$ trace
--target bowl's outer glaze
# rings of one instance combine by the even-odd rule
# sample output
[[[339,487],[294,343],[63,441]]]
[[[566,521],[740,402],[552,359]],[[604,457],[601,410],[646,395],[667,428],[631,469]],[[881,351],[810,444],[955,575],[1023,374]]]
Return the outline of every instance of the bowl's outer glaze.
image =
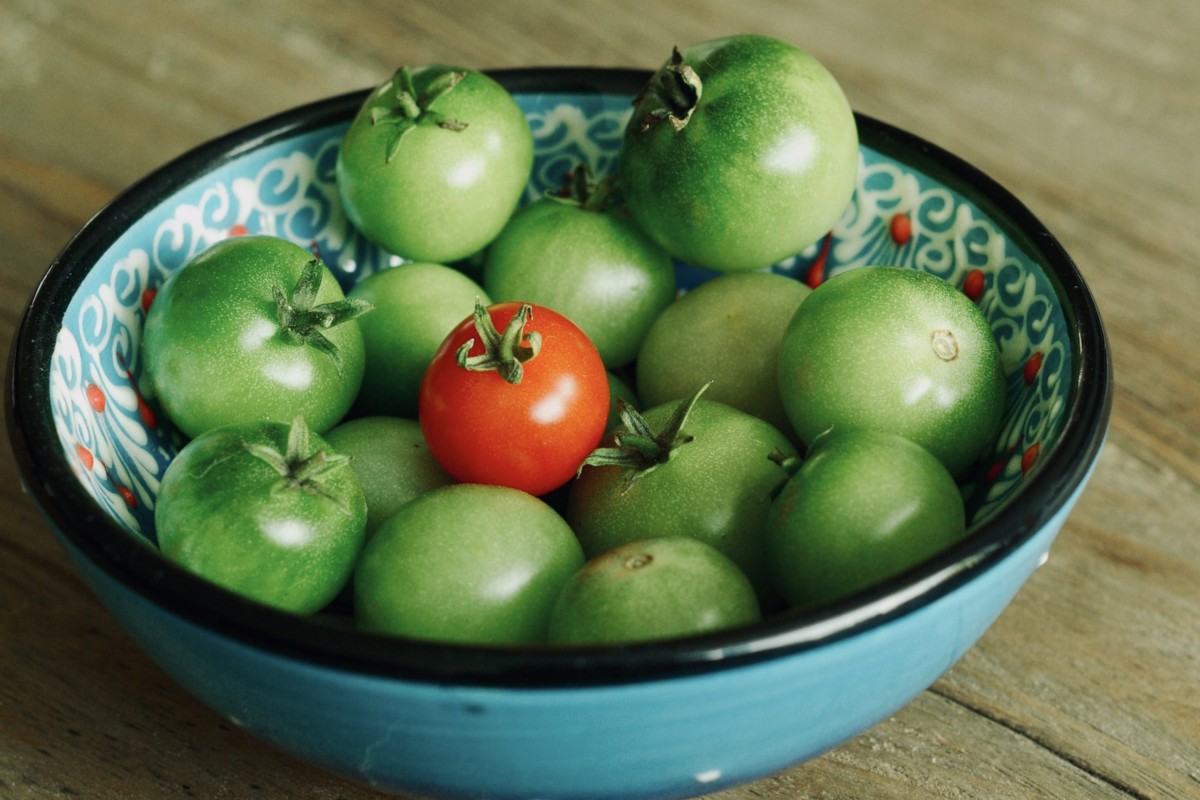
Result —
[[[869,263],[896,263],[933,272],[958,285],[982,278],[981,304],[1001,347],[1008,375],[1009,409],[1000,437],[967,486],[974,531],[965,543],[922,567],[832,609],[695,640],[568,655],[379,640],[273,612],[227,594],[165,562],[153,547],[153,504],[159,478],[180,441],[140,388],[138,341],[144,310],[165,277],[214,240],[244,232],[265,232],[316,245],[345,283],[397,262],[359,238],[338,208],[333,172],[337,141],[365,92],[291,111],[196,149],[147,178],[101,212],[59,256],[32,302],[10,358],[8,423],[24,481],[98,596],[154,659],[202,701],[261,737],[307,759],[382,786],[434,795],[506,797],[672,797],[703,793],[763,775],[826,750],[892,714],[941,675],[980,637],[1047,553],[1098,458],[1108,421],[1111,385],[1105,336],[1090,295],[1066,253],[1017,200],[968,165],[915,137],[862,117],[862,169],[854,202],[830,237],[774,269],[806,279]],[[583,159],[602,172],[613,167],[631,98],[649,75],[641,71],[583,69],[499,72],[528,113],[539,149],[529,196],[559,187],[566,171]],[[910,237],[897,236],[891,222],[898,213],[909,221]],[[684,289],[706,274],[679,265]]]
[[[892,715],[935,681],[975,643],[1041,562],[1078,497],[1074,495],[1033,538],[953,591],[887,623],[828,644],[732,669],[599,686],[514,687],[444,684],[360,673],[309,663],[244,644],[175,615],[127,588],[67,545],[106,607],[151,657],[192,694],[239,726],[303,759],[386,790],[439,797],[599,799],[686,798],[757,779],[825,752]]]

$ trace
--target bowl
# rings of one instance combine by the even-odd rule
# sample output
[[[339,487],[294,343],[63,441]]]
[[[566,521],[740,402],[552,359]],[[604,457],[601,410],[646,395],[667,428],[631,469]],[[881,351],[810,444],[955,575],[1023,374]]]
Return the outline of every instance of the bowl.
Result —
[[[918,137],[859,114],[861,167],[854,200],[830,236],[772,269],[810,281],[869,263],[896,263],[935,273],[976,296],[995,333],[1007,368],[1008,408],[1001,432],[964,487],[972,523],[961,544],[883,584],[821,610],[774,616],[753,627],[666,642],[576,649],[475,647],[371,635],[335,621],[294,617],[239,598],[165,561],[153,545],[155,488],[182,440],[143,391],[138,335],[149,299],[168,274],[216,239],[257,231],[317,245],[344,284],[400,262],[361,239],[339,208],[333,179],[337,143],[366,94],[363,90],[299,107],[220,137],[181,156],[125,191],[84,226],[49,266],[20,323],[8,364],[6,420],[22,479],[54,533],[109,612],[174,679],[221,716],[300,758],[381,788],[435,797],[671,798],[708,793],[764,776],[827,751],[888,717],[933,683],[976,642],[1044,559],[1093,470],[1107,432],[1111,401],[1111,366],[1101,318],[1080,273],[1053,235],[1014,196],[971,165]],[[612,168],[633,97],[650,76],[647,71],[579,68],[493,71],[526,111],[538,149],[528,198],[561,184],[565,172],[583,159],[601,173]],[[679,264],[682,291],[709,275]]]

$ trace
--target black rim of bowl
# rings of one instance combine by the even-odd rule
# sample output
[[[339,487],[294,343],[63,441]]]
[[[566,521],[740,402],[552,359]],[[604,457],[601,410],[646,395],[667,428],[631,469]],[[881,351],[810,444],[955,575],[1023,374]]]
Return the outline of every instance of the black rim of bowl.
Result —
[[[1040,530],[1082,484],[1103,443],[1111,407],[1111,367],[1103,326],[1093,299],[1073,261],[1039,220],[1003,187],[961,159],[920,138],[863,115],[857,115],[862,143],[886,153],[903,152],[907,161],[966,193],[1007,221],[1006,231],[1045,265],[1072,328],[1072,357],[1077,365],[1060,440],[1042,458],[1037,479],[1026,483],[1005,509],[975,527],[971,535],[949,551],[873,589],[816,612],[780,614],[748,628],[683,639],[626,646],[571,649],[453,645],[372,635],[275,611],[233,595],[173,565],[112,521],[75,478],[53,423],[47,378],[60,319],[89,268],[127,226],[183,185],[241,155],[286,138],[349,120],[368,93],[363,89],[282,112],[201,145],[162,166],[119,195],[84,226],[52,262],[26,308],[9,355],[6,407],[8,430],[24,484],[51,523],[81,555],[127,589],[197,626],[279,655],[356,672],[418,680],[522,687],[601,684],[667,678],[777,657],[814,647],[878,626],[936,600],[995,565]],[[633,97],[649,78],[649,70],[586,68],[500,69],[489,73],[514,93],[615,93]]]

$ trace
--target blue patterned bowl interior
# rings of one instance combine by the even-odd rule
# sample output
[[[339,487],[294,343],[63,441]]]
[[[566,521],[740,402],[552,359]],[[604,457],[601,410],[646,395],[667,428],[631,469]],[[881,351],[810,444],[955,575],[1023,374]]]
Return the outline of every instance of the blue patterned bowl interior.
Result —
[[[154,549],[153,516],[158,482],[183,441],[145,391],[138,342],[147,307],[166,278],[203,249],[224,238],[245,233],[271,233],[317,249],[347,287],[361,277],[400,262],[362,239],[339,208],[334,173],[337,146],[366,92],[356,92],[285,112],[201,146],[151,174],[105,208],[73,239],[50,267],[23,320],[9,365],[9,427],[25,482],[59,534],[88,559],[135,592],[194,621],[233,632],[247,640],[330,661],[351,657],[375,670],[485,679],[519,674],[602,681],[687,666],[699,668],[808,647],[905,612],[971,579],[1052,523],[1077,495],[1102,445],[1112,399],[1108,355],[1099,314],[1073,263],[1045,228],[1013,196],[970,165],[913,135],[860,115],[861,169],[852,203],[829,236],[772,269],[812,283],[864,264],[895,264],[936,274],[977,299],[1000,345],[1007,376],[1008,406],[1001,432],[965,483],[972,535],[936,559],[830,609],[769,619],[756,628],[685,641],[598,651],[584,660],[539,648],[529,652],[373,640],[366,634],[296,618],[242,600],[167,563]],[[527,112],[536,142],[536,160],[526,200],[561,187],[567,172],[584,161],[600,174],[612,171],[633,97],[650,75],[642,70],[511,70],[496,74]],[[681,292],[712,275],[680,263]]]
[[[337,148],[349,121],[341,121],[251,149],[177,190],[127,228],[97,262],[67,308],[55,348],[50,378],[56,429],[79,478],[93,497],[129,531],[153,540],[153,511],[158,483],[181,441],[144,391],[138,341],[148,302],[166,278],[203,249],[226,237],[249,232],[280,236],[305,245],[315,244],[347,288],[358,278],[400,262],[359,236],[340,208],[333,175]],[[1050,277],[1018,240],[971,197],[942,183],[941,177],[875,148],[865,136],[854,200],[829,237],[772,269],[805,280],[816,280],[865,264],[895,264],[930,272],[958,286],[982,287],[978,299],[1002,352],[1008,384],[1008,408],[1000,434],[965,489],[973,522],[989,517],[1037,473],[1041,454],[1052,448],[1064,422],[1073,380],[1070,328]],[[584,161],[601,174],[612,171],[631,104],[627,95],[568,92],[516,94],[531,123],[537,153],[526,200],[562,186],[566,172]],[[712,274],[680,264],[678,270],[682,291]],[[894,233],[893,220],[899,215],[907,221],[908,237]]]

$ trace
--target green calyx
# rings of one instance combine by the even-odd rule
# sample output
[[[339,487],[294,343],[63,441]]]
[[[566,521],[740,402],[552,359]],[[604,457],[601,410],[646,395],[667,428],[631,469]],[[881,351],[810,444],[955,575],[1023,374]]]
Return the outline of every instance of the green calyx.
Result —
[[[635,409],[623,400],[618,400],[618,409],[622,427],[614,436],[614,446],[597,448],[583,460],[577,473],[581,473],[584,466],[614,466],[628,469],[622,491],[627,491],[638,480],[669,461],[681,446],[693,441],[693,437],[683,431],[688,417],[699,398],[713,382],[709,381],[698,389],[692,396],[678,405],[661,430],[655,431]]]
[[[523,364],[536,356],[540,350],[542,339],[538,332],[526,332],[525,328],[532,315],[532,306],[524,303],[506,326],[502,333],[497,330],[487,310],[477,299],[473,316],[475,329],[484,347],[484,352],[473,357],[469,354],[476,341],[473,337],[462,344],[456,352],[456,363],[462,368],[474,371],[496,371],[507,383],[516,384],[521,382],[523,375]]]
[[[616,195],[616,179],[614,175],[607,175],[603,177],[597,177],[591,167],[585,163],[581,163],[568,174],[568,181],[561,195],[547,194],[550,198],[560,202],[575,205],[585,210],[604,213],[617,204]]]
[[[639,130],[643,133],[666,120],[677,133],[685,128],[699,102],[702,92],[702,81],[694,69],[683,62],[681,53],[676,46],[669,62],[655,74],[635,100],[635,106],[645,102],[652,104],[652,108],[639,124]]]
[[[278,321],[282,333],[295,342],[311,346],[324,353],[333,360],[339,374],[342,368],[341,356],[336,346],[321,332],[355,318],[373,309],[373,304],[357,298],[346,298],[333,302],[316,305],[316,300],[325,269],[320,259],[314,258],[305,264],[296,285],[289,294],[282,286],[276,285],[272,290],[276,304]]]
[[[277,448],[267,444],[252,442],[242,443],[247,451],[273,468],[280,476],[281,480],[271,490],[281,492],[301,490],[330,501],[345,513],[352,513],[344,500],[331,491],[324,479],[333,471],[347,467],[349,463],[349,457],[321,449],[310,452],[311,433],[302,416],[297,416],[290,425],[285,453],[281,453]]]
[[[444,115],[432,107],[437,100],[450,92],[465,78],[467,73],[462,70],[452,70],[441,73],[429,84],[423,93],[418,93],[415,87],[411,69],[405,66],[397,70],[391,81],[395,103],[389,106],[375,106],[370,115],[372,125],[385,124],[393,127],[392,135],[389,139],[384,161],[390,163],[396,155],[404,137],[418,125],[429,125],[455,132],[462,131],[468,127],[467,123]]]

